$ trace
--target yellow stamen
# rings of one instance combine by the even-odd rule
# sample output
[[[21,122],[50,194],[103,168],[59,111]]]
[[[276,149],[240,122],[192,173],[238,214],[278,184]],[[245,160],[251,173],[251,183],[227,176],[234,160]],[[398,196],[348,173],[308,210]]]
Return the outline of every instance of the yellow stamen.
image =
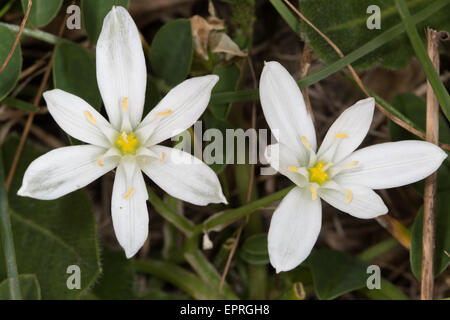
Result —
[[[326,171],[326,170],[330,168],[333,164],[334,163],[330,162],[328,163],[324,166],[322,170]]]
[[[168,110],[157,113],[156,116],[160,116],[158,117],[170,115],[172,112],[171,108],[170,110],[169,108]]]
[[[329,166],[328,164],[326,167],[322,161],[320,161],[313,167],[308,169],[309,173],[309,181],[312,182],[316,183],[320,185],[329,179],[329,177],[326,171],[326,170]]]
[[[344,166],[343,168],[346,169],[354,167],[358,165],[360,163],[357,161],[353,161],[345,165]]]
[[[130,199],[130,198],[134,192],[135,190],[134,188],[130,188],[125,195],[124,198],[125,199],[127,200]]]
[[[104,156],[100,155],[99,155],[97,160],[97,164],[101,167],[105,166],[104,165],[102,162],[102,157]]]
[[[335,135],[334,139],[344,138],[348,138],[348,135],[345,133],[339,133]]]
[[[289,166],[286,168],[290,171],[294,172],[298,172],[298,168],[294,166]]]
[[[347,203],[351,201],[352,197],[352,194],[350,189],[347,189],[346,192],[347,192],[347,196],[345,200]]]
[[[310,188],[312,199],[312,200],[316,200],[317,198],[317,194],[316,190],[312,185]]]
[[[306,137],[304,136],[302,136],[301,139],[302,143],[303,143],[307,150],[311,150],[311,147]]]
[[[167,153],[163,152],[161,154],[161,159],[157,160],[160,162],[164,162],[166,158],[166,154]]]
[[[96,120],[95,120],[90,112],[86,110],[87,111],[84,111],[85,116],[87,117],[88,121],[95,125],[96,125]]]
[[[122,154],[135,154],[140,145],[140,143],[139,139],[135,137],[135,133],[131,133],[127,135],[125,132],[119,134],[117,139],[115,141],[115,146],[120,150]]]
[[[122,102],[122,105],[124,112],[127,112],[128,108],[128,99],[129,98],[125,97]]]

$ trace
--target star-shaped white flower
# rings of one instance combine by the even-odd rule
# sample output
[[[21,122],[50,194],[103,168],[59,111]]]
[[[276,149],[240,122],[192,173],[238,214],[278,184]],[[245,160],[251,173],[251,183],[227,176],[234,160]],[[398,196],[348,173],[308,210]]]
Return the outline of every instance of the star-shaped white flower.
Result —
[[[271,263],[277,272],[291,270],[304,261],[310,253],[318,237],[321,227],[321,199],[340,210],[358,218],[367,219],[385,214],[389,211],[382,200],[373,190],[397,187],[412,183],[425,178],[436,170],[447,156],[445,152],[433,144],[422,141],[403,141],[378,144],[354,151],[361,144],[367,133],[371,124],[374,110],[374,98],[363,99],[343,112],[329,129],[318,152],[314,127],[311,118],[307,113],[302,94],[293,78],[278,62],[267,62],[262,73],[260,83],[260,98],[265,117],[272,131],[278,134],[278,143],[267,147],[266,156],[271,166],[296,184],[281,202],[273,215],[268,235],[268,249]]]
[[[150,113],[140,122],[143,112],[147,75],[144,55],[137,27],[128,12],[123,7],[115,7],[106,16],[96,49],[97,81],[111,124],[104,117],[81,98],[58,89],[45,92],[44,97],[50,113],[61,128],[73,137],[89,144],[59,148],[49,152],[33,161],[26,171],[18,195],[45,200],[56,199],[84,186],[117,167],[113,188],[112,201],[112,217],[115,233],[128,258],[133,256],[143,245],[148,235],[147,189],[141,171],[170,195],[197,205],[226,202],[218,178],[210,168],[198,159],[183,151],[159,145],[159,143],[182,132],[194,124],[207,107],[212,89],[218,80],[217,76],[211,75],[189,79],[172,89]]]

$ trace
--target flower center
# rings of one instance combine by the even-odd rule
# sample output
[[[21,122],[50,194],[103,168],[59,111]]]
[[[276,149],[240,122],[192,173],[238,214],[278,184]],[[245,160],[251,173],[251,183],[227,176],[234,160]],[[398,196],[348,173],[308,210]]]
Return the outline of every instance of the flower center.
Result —
[[[310,182],[312,182],[316,183],[320,185],[329,179],[329,177],[326,171],[328,169],[329,165],[324,165],[323,161],[319,161],[315,166],[308,169],[309,173],[309,178]]]
[[[133,156],[140,145],[140,143],[139,139],[135,137],[135,133],[126,134],[128,133],[124,132],[123,132],[118,134],[118,138],[115,141],[115,146],[121,151],[122,155],[129,154],[133,154]]]

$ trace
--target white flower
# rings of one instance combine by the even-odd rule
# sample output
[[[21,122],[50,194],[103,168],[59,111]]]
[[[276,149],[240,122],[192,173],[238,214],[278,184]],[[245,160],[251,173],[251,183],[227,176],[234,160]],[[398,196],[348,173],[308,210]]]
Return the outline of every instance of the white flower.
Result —
[[[111,123],[81,98],[57,89],[45,92],[44,96],[50,113],[61,128],[73,137],[89,144],[60,148],[49,152],[32,162],[25,173],[19,195],[45,200],[55,199],[83,187],[116,167],[112,198],[112,219],[116,235],[128,258],[133,256],[143,245],[148,235],[147,191],[141,170],[166,192],[173,196],[197,205],[226,202],[217,176],[207,165],[185,152],[157,144],[189,128],[201,115],[207,107],[212,89],[218,80],[217,76],[211,75],[189,79],[172,89],[150,113],[140,122],[143,112],[147,75],[145,60],[137,27],[128,12],[123,7],[115,7],[105,17],[96,52],[98,86]]]
[[[317,152],[315,131],[311,118],[307,113],[301,92],[293,78],[278,62],[268,62],[264,68],[260,82],[260,98],[265,117],[272,131],[279,132],[278,143],[267,147],[266,156],[271,166],[294,182],[297,186],[289,192],[275,211],[271,221],[268,237],[268,249],[271,263],[277,272],[291,270],[304,261],[310,253],[318,237],[321,227],[321,199],[340,210],[358,218],[367,219],[385,214],[389,211],[382,200],[373,190],[402,186],[425,178],[436,170],[447,156],[445,152],[433,144],[422,141],[405,141],[384,143],[353,151],[360,145],[367,133],[371,124],[374,110],[374,99],[370,98],[360,101],[342,113],[329,129],[321,146]]]

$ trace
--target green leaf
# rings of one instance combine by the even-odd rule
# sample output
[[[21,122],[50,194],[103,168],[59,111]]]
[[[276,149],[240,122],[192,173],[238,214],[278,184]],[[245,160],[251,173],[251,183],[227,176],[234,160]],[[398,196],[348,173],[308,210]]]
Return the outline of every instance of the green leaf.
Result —
[[[33,112],[35,112],[39,110],[37,107],[32,104],[28,102],[10,97],[7,97],[0,102],[1,104],[5,104],[9,106],[10,107],[22,110]]]
[[[445,270],[450,262],[450,257],[448,256],[450,247],[450,216],[449,212],[450,204],[450,199],[447,192],[437,193],[437,198],[435,216],[435,257],[434,255],[435,276],[437,276]],[[412,227],[411,236],[411,241],[410,258],[411,268],[416,278],[420,280],[421,276],[422,250],[422,239],[423,217],[423,206],[416,216]]]
[[[21,290],[23,300],[41,300],[41,292],[39,283],[36,275],[32,274],[25,274],[23,275],[19,275],[19,279]],[[4,279],[0,284],[0,300],[10,300],[9,291],[9,279]]]
[[[346,253],[338,251],[326,249],[322,249],[316,251],[310,255],[308,262],[313,276],[315,289],[318,297],[321,299],[333,299],[345,293],[365,287],[368,275],[366,272],[367,268],[366,264]]]
[[[41,27],[46,25],[53,20],[53,19],[57,14],[64,0],[33,0],[29,18],[28,17],[27,25],[30,25],[34,27]],[[22,7],[24,14],[27,10],[28,4],[28,0],[21,0]]]
[[[154,79],[150,76],[147,77],[146,92],[145,101],[144,105],[144,109],[142,119],[144,119],[147,114],[157,105],[162,98],[162,96],[156,84]]]
[[[22,54],[20,44],[18,44],[8,64],[5,68],[0,74],[0,100],[7,96],[13,89],[17,83],[19,79],[20,74],[22,67]],[[14,43],[16,34],[3,25],[0,25],[0,67],[4,63]]]
[[[96,1],[88,0],[82,0],[81,3],[82,16],[83,24],[87,34],[89,40],[92,44],[96,43],[100,34],[105,16],[111,10],[113,6],[120,6],[128,8],[129,4],[129,0],[94,0]]]
[[[92,292],[99,299],[111,300],[118,299],[122,300],[134,298],[133,286],[134,280],[134,270],[130,260],[125,257],[123,250],[114,250],[103,245],[101,252],[102,264],[102,273]]]
[[[240,253],[240,257],[245,261],[250,264],[265,264],[269,263],[269,258],[267,246],[267,233],[263,233],[259,234],[256,234],[249,237],[245,240],[241,248]]]
[[[219,76],[219,80],[212,90],[212,94],[223,92],[234,91],[238,88],[240,77],[240,69],[234,64],[227,66],[218,66],[214,68],[213,73]],[[226,119],[231,105],[230,103],[219,103],[215,104],[211,103],[209,106],[209,110],[213,113],[216,118],[221,119]]]
[[[14,240],[16,251],[17,266],[20,274],[36,274],[41,287],[43,299],[72,299],[77,298],[89,287],[93,284],[100,272],[100,267],[96,226],[90,202],[86,194],[83,190],[76,191],[56,200],[44,201],[18,196],[17,192],[22,182],[23,175],[30,162],[43,153],[27,142],[24,147],[9,193],[9,199],[12,227],[14,231]],[[5,166],[8,171],[19,141],[18,136],[9,136],[3,145]],[[68,290],[66,283],[68,277],[67,268],[72,265],[80,266],[81,273],[81,289]],[[0,279],[6,277],[3,258],[0,258]]]
[[[370,0],[356,0],[338,1],[318,0],[301,0],[299,6],[303,14],[317,27],[323,32],[341,49],[344,54],[348,54],[401,21],[396,8],[394,1]],[[414,54],[406,35],[403,35],[388,43],[353,63],[354,67],[366,69],[377,63],[387,68],[398,69],[404,67]],[[302,22],[301,29],[309,43],[319,57],[327,63],[334,61],[338,59],[336,52],[313,29]],[[449,28],[449,21],[447,13],[450,8],[446,7],[416,27],[423,30],[425,26],[430,26],[438,30]],[[371,14],[367,14],[366,10],[371,5],[377,5],[381,10],[381,29],[368,29],[366,23]],[[441,1],[431,0],[408,0],[411,12],[415,13],[429,6],[435,6]]]
[[[92,106],[99,111],[101,107],[101,98],[96,79],[96,66],[94,56],[92,52],[76,44],[70,43],[62,43],[57,46],[53,63],[53,71],[54,87],[66,91],[82,98]]]
[[[187,76],[190,70],[193,54],[193,41],[190,21],[187,19],[177,19],[167,23],[162,27],[158,31],[153,39],[149,55],[151,67],[155,74],[165,80],[167,84],[174,86],[183,81]]]

